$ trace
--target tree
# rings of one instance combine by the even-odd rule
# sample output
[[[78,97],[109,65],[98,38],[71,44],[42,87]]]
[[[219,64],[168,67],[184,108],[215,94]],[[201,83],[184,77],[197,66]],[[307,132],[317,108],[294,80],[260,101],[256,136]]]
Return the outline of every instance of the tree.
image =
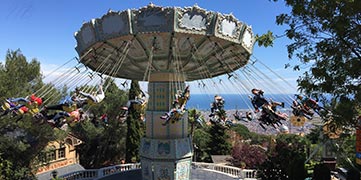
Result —
[[[245,164],[246,168],[249,168],[254,169],[265,161],[267,157],[266,154],[266,150],[261,147],[262,146],[256,145],[252,145],[245,143],[241,143],[233,147],[232,152],[232,164],[237,167],[241,167],[243,163]]]
[[[82,123],[77,123],[73,128],[72,126],[71,130],[75,135],[76,136],[84,142],[84,143],[78,146],[77,150],[80,156],[79,155],[80,164],[86,168],[99,168],[103,164],[99,161],[103,161],[105,159],[102,157],[98,157],[99,153],[98,147],[99,148],[100,148],[102,140],[102,135],[105,131],[103,127],[99,128],[94,126],[95,125],[88,121],[86,121]]]
[[[232,125],[231,130],[232,130],[236,132],[236,133],[242,137],[242,139],[246,140],[250,138],[251,138],[251,134],[249,130],[245,125],[241,124],[237,124],[233,126]]]
[[[285,5],[291,8],[291,12],[281,14],[275,18],[278,25],[286,25],[287,29],[284,34],[293,42],[287,46],[288,50],[289,58],[297,58],[301,64],[294,65],[294,70],[299,70],[302,64],[311,64],[310,71],[306,71],[298,80],[299,89],[306,94],[318,97],[328,106],[334,115],[334,123],[341,125],[350,124],[355,125],[355,115],[361,106],[361,72],[358,67],[361,67],[361,50],[360,46],[361,38],[360,30],[361,24],[361,1],[351,0],[336,0],[332,1],[320,0],[299,1],[297,0],[285,0]],[[331,101],[327,101],[327,96],[331,96]]]
[[[334,143],[334,149],[337,153],[337,164],[341,167],[343,167],[347,169],[353,169],[358,167],[360,168],[359,164],[357,167],[357,165],[355,156],[356,154],[356,150],[355,146],[356,138],[356,134],[350,134],[348,135],[343,135],[343,136],[339,138],[334,140],[333,145]]]
[[[31,94],[36,92],[41,89],[43,90],[42,92],[46,91],[48,93],[42,93],[45,95],[40,98],[43,98],[43,102],[47,102],[51,101],[55,102],[59,100],[63,95],[64,97],[64,92],[60,92],[53,84],[44,84],[42,81],[42,75],[40,71],[40,62],[36,59],[32,59],[29,63],[26,58],[19,49],[14,51],[8,49],[5,60],[5,64],[0,64],[0,79],[1,77],[0,86],[0,92],[3,98],[18,97],[25,97]],[[40,92],[36,95],[40,95]]]
[[[210,141],[208,143],[208,147],[213,147],[208,150],[209,155],[229,155],[231,151],[231,144],[228,142],[229,136],[226,132],[227,128],[223,125],[220,123],[215,123],[213,122],[210,128],[208,133],[211,135]]]
[[[115,110],[120,108],[120,106],[126,102],[126,92],[125,92],[117,87],[113,80],[109,78],[104,82],[105,97],[103,101],[88,108],[91,112],[92,116],[98,121],[103,114],[106,114],[108,118],[108,122],[107,126],[97,126],[91,122],[88,121],[76,124],[72,129],[72,131],[76,136],[85,142],[77,148],[80,155],[80,161],[83,166],[87,168],[98,168],[112,164],[118,164],[125,155],[125,141],[126,129],[123,123],[118,120],[119,111]]]
[[[3,97],[13,97],[26,96],[34,92],[35,92],[35,88],[42,84],[41,78],[40,67],[40,63],[35,59],[33,59],[28,63],[26,57],[22,54],[20,50],[12,51],[8,49],[5,60],[5,65],[0,64],[0,75],[1,79],[0,84],[0,92]]]
[[[0,153],[0,179],[4,180],[23,179],[35,179],[35,178],[30,171],[30,169],[25,167],[15,167],[11,161],[3,159]]]
[[[200,111],[196,109],[189,109],[188,112],[188,123],[190,124],[189,131],[190,137],[192,138],[193,154],[194,152],[193,157],[194,161],[207,161],[211,162],[210,157],[207,153],[208,148],[204,146],[208,140],[206,137],[208,137],[208,135],[206,131],[202,130],[204,127],[204,118]],[[200,131],[196,131],[199,129]]]
[[[15,172],[20,173],[19,176],[26,176],[31,175],[31,172],[36,169],[36,165],[38,161],[34,161],[41,152],[49,142],[55,140],[59,138],[57,133],[54,133],[51,127],[47,124],[36,124],[32,116],[25,116],[19,121],[15,123],[13,118],[5,117],[1,119],[0,124],[0,150],[2,158],[11,166],[11,171]],[[10,176],[9,179],[14,178]]]
[[[16,119],[6,116],[2,117],[0,123],[0,149],[2,162],[0,166],[5,166],[5,172],[1,171],[2,179],[11,179],[34,178],[32,174],[34,168],[36,168],[34,160],[41,152],[49,142],[58,139],[60,134],[56,133],[48,124],[42,124],[34,120],[34,118],[30,115],[25,115],[22,119],[16,122]],[[5,65],[0,64],[0,91],[3,97],[26,96],[35,92],[37,87],[42,84],[40,69],[40,64],[35,58],[28,63],[25,56],[21,52],[20,50],[12,51],[9,50],[6,55]]]
[[[208,152],[213,148],[209,146],[208,146],[212,136],[208,133],[208,127],[206,126],[203,128],[198,128],[194,130],[193,142],[194,150],[195,161],[202,162],[212,162],[210,154]]]
[[[322,128],[318,126],[313,127],[315,128],[310,129],[310,133],[307,134],[306,137],[311,143],[312,144],[317,144],[319,143],[321,139],[320,139],[322,131]]]
[[[199,111],[196,109],[189,109],[188,112],[188,122],[190,125],[190,131],[189,129],[191,137],[193,138],[195,129],[198,127],[202,127],[204,124],[204,118],[200,111]]]
[[[274,180],[279,179],[284,180],[288,179],[299,180],[304,180],[307,174],[304,163],[306,159],[306,154],[305,150],[306,146],[306,142],[305,138],[295,135],[289,134],[279,135],[276,141],[276,146],[269,148],[267,158],[264,163],[263,163],[257,168],[261,171],[258,174],[260,178],[265,179]]]
[[[142,115],[145,113],[132,107],[128,109],[128,116],[126,120],[127,125],[126,146],[126,156],[125,158],[126,162],[130,162],[139,161],[140,159],[139,155],[140,141],[144,134],[144,125],[142,119]],[[131,85],[131,87],[129,91],[129,100],[134,99],[142,93],[141,88],[140,90],[139,82],[136,80],[132,80]]]

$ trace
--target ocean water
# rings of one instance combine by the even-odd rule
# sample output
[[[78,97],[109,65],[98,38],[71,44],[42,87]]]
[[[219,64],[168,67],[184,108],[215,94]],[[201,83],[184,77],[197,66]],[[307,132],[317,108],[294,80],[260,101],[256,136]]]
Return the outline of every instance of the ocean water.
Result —
[[[254,97],[250,94],[219,94],[224,98],[225,102],[225,110],[240,109],[253,109],[249,96]],[[191,94],[190,100],[187,103],[186,107],[189,109],[195,108],[201,110],[210,110],[210,106],[214,99],[214,94]],[[272,94],[268,95],[264,94],[264,97],[268,100],[272,99],[272,101],[283,102],[285,103],[285,109],[289,109],[292,103],[294,96],[293,94]]]

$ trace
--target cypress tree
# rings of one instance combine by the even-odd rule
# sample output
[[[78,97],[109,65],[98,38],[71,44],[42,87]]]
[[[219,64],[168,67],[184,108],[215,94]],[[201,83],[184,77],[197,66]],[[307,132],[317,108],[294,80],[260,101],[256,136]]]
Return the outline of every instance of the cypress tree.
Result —
[[[126,162],[135,162],[133,161],[139,162],[140,159],[139,156],[140,141],[144,134],[144,127],[143,122],[141,119],[141,117],[144,112],[141,110],[135,108],[131,105],[128,110],[128,116],[126,120],[127,126],[126,147],[126,156],[125,158]],[[132,80],[131,85],[131,87],[129,91],[129,100],[134,99],[140,94],[142,93],[141,88],[140,90],[139,82],[136,80]]]

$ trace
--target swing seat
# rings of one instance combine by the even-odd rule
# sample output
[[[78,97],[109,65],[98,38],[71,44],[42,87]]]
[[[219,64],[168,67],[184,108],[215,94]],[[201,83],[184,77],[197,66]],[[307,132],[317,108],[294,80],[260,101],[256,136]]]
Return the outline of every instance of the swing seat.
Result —
[[[184,98],[179,98],[179,100],[178,101],[180,106],[182,107],[187,103],[187,99],[183,97]]]
[[[29,113],[29,108],[25,107],[27,106],[23,106],[17,110],[15,110],[13,111],[14,115],[22,115],[27,113],[28,111]]]
[[[70,117],[66,117],[61,121],[65,120],[64,121],[69,124],[73,124],[77,122],[75,118],[71,116]]]
[[[174,111],[170,117],[169,116],[169,121],[173,124],[177,122],[183,117],[183,113],[177,112],[179,111]]]
[[[336,139],[340,137],[340,136],[343,132],[343,130],[335,125],[330,122],[332,121],[326,121],[324,124],[322,129],[324,134],[326,135],[331,139]]]
[[[39,109],[37,106],[36,108],[30,109],[28,111],[31,115],[35,115],[35,114],[39,113]]]
[[[178,120],[174,118],[173,118],[170,120],[172,124],[176,123]]]
[[[135,110],[138,111],[144,111],[146,106],[146,102],[145,102],[141,104],[134,104],[132,105]]]
[[[19,109],[16,113],[16,115],[21,115],[25,113],[25,111],[21,109]]]
[[[69,122],[67,123],[70,127],[74,127],[77,123],[78,122]]]
[[[11,107],[10,103],[6,102],[4,102],[4,103],[1,107],[3,111],[4,109],[4,111],[10,108]]]
[[[293,126],[299,127],[304,126],[304,125],[307,120],[307,118],[303,116],[293,116],[295,115],[291,116],[290,121]]]
[[[62,106],[62,109],[67,112],[71,112],[76,110],[77,109],[77,105],[75,103],[69,106],[65,106],[67,105]]]
[[[89,99],[87,99],[87,104],[92,105],[96,104],[93,100]]]
[[[181,118],[183,114],[178,112],[177,110],[174,114],[174,118],[176,119],[180,119]]]
[[[37,103],[27,103],[25,106],[30,109],[34,109],[38,108],[38,107]]]
[[[243,120],[242,119],[239,115],[233,114],[234,118],[239,121]]]
[[[173,124],[179,121],[181,119],[177,117],[170,117],[170,122]]]

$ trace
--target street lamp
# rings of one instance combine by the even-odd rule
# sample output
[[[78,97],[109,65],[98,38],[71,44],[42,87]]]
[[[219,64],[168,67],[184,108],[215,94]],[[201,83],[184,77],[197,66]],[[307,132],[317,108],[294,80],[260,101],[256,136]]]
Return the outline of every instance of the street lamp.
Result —
[[[51,172],[52,178],[56,179],[58,174],[59,173],[55,170]]]

